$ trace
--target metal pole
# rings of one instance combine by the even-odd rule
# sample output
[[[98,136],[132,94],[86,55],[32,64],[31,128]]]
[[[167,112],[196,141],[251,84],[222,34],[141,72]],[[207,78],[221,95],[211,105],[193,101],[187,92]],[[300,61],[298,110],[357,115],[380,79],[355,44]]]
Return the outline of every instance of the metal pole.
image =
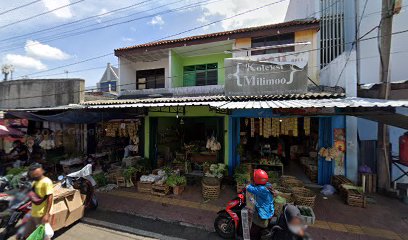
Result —
[[[379,37],[380,65],[380,81],[381,83],[378,97],[381,99],[388,99],[390,90],[389,85],[389,67],[391,43],[392,23],[393,19],[392,4],[393,0],[382,0],[382,11],[379,29]],[[384,192],[389,190],[391,181],[390,166],[390,148],[388,126],[382,123],[378,123],[378,143],[377,152],[378,156],[377,163],[378,184],[379,190]]]

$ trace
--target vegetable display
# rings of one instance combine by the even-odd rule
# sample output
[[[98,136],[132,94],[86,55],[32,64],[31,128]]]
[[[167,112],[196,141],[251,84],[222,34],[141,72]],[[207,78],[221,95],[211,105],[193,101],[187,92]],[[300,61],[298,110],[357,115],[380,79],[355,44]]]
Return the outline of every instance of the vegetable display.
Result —
[[[167,178],[166,183],[168,185],[171,187],[180,186],[185,186],[187,182],[187,180],[185,176],[181,176],[174,174],[172,175],[171,175]]]

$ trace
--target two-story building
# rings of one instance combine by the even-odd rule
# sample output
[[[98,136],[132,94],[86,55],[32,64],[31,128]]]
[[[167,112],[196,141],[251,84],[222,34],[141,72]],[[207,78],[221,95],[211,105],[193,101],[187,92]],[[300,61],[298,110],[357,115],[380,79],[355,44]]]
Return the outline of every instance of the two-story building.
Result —
[[[154,166],[185,156],[182,150],[188,149],[193,169],[204,162],[216,162],[228,164],[230,174],[241,161],[258,162],[269,161],[272,156],[278,155],[285,164],[289,164],[293,156],[310,154],[312,160],[306,164],[311,166],[313,180],[322,184],[329,183],[333,174],[347,175],[347,171],[358,171],[347,169],[347,136],[345,114],[364,114],[368,111],[392,111],[395,105],[402,105],[407,103],[347,98],[341,90],[328,88],[324,89],[319,85],[320,63],[318,42],[320,25],[317,19],[302,19],[282,23],[153,42],[116,49],[115,54],[119,59],[119,100],[88,102],[84,104],[88,111],[94,109],[143,109],[141,141],[144,157],[149,159]],[[317,157],[317,152],[323,148],[332,148],[336,156]]]

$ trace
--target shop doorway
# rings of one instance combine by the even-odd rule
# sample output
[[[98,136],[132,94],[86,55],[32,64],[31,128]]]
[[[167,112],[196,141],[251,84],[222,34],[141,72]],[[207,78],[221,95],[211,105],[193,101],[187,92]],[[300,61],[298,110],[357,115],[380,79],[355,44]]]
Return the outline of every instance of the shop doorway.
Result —
[[[201,170],[204,162],[213,163],[224,163],[224,117],[218,117],[158,117],[156,118],[151,118],[150,138],[151,150],[150,156],[154,167],[160,167],[175,161],[188,159],[191,164],[191,170]],[[212,138],[221,145],[220,149],[216,151],[208,148],[208,140]],[[190,149],[186,152],[186,148]]]
[[[295,117],[273,118],[240,118],[239,125],[239,143],[237,149],[239,153],[241,163],[250,163],[256,168],[260,168],[265,170],[271,175],[269,176],[278,178],[282,175],[291,175],[296,177],[306,183],[316,183],[318,171],[317,148],[319,136],[319,118],[309,117]]]

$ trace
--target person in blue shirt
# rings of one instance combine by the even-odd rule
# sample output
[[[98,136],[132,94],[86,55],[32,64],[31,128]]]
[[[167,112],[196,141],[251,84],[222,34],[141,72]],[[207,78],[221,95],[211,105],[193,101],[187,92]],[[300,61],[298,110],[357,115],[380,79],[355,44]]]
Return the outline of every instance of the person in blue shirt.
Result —
[[[246,190],[254,195],[255,203],[255,211],[253,217],[252,225],[250,230],[251,238],[255,240],[260,239],[262,230],[267,228],[269,224],[270,220],[274,214],[274,194],[272,189],[272,185],[268,181],[268,176],[265,171],[257,168],[254,172],[253,183],[247,186]]]

